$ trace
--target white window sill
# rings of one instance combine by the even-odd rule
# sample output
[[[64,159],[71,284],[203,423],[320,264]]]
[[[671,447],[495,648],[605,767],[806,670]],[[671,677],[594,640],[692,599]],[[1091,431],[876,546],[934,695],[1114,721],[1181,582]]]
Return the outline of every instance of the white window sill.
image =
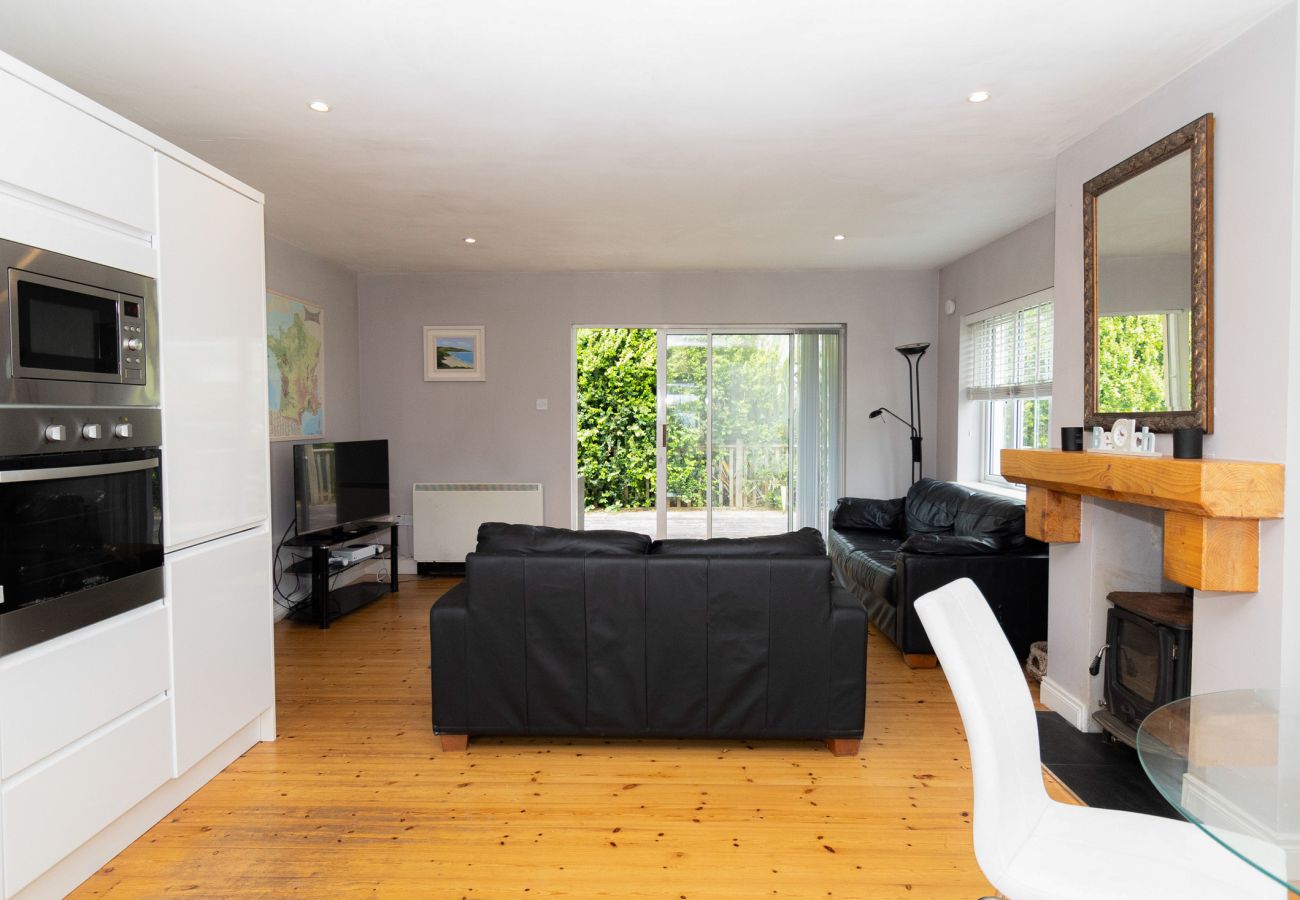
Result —
[[[1016,485],[998,485],[987,482],[956,482],[963,486],[974,490],[1021,501],[1025,500],[1025,487]]]

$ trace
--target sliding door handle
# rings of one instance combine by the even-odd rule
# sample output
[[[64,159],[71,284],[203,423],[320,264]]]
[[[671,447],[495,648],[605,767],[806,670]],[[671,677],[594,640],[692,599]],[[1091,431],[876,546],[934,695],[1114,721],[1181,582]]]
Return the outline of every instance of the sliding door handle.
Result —
[[[666,423],[661,426],[661,446],[666,449],[668,442],[668,426]]]

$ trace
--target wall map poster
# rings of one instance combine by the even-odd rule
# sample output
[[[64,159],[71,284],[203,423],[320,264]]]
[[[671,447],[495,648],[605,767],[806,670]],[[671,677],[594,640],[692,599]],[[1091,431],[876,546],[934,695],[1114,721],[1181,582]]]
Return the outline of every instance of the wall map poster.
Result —
[[[271,440],[290,440],[324,436],[324,364],[323,309],[298,299],[267,292],[267,324],[269,391],[269,428]]]

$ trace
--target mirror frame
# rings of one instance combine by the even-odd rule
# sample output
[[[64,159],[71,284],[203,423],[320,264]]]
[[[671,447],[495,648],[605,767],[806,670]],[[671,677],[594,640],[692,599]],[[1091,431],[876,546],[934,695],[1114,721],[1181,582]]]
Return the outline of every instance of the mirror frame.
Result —
[[[1083,184],[1084,248],[1084,351],[1084,426],[1111,428],[1117,418],[1136,418],[1138,427],[1147,426],[1154,432],[1169,432],[1176,428],[1199,426],[1207,435],[1213,431],[1213,150],[1214,116],[1208,113]],[[1097,203],[1102,194],[1184,151],[1191,152],[1191,321],[1192,341],[1190,369],[1192,410],[1163,412],[1098,412],[1098,264]]]

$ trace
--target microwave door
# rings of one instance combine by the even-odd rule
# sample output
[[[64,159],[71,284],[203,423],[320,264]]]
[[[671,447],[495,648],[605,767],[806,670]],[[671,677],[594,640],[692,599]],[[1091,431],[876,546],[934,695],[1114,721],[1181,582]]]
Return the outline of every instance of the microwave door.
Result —
[[[13,356],[16,376],[31,378],[80,381],[122,382],[123,337],[120,330],[122,297],[117,293],[27,272],[15,272],[11,275],[13,314],[15,320]]]

